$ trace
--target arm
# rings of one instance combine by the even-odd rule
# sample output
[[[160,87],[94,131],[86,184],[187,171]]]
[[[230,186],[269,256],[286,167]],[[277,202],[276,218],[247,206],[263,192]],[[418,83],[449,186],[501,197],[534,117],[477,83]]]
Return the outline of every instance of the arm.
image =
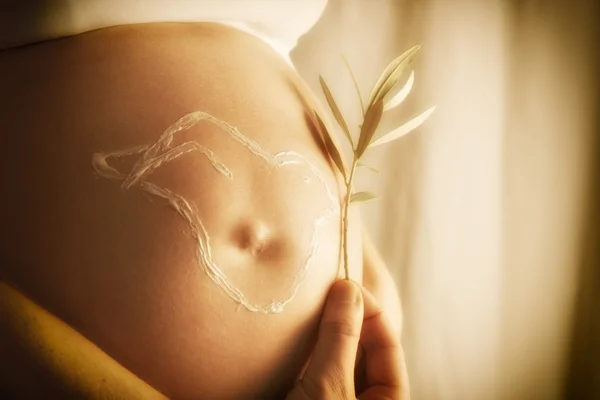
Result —
[[[374,245],[365,228],[363,226],[363,286],[372,293],[378,302],[386,312],[392,324],[395,333],[400,337],[402,331],[403,317],[401,303],[398,290],[388,269]]]
[[[13,287],[0,280],[0,397],[7,398],[18,397],[56,399],[165,399],[165,397],[115,361],[95,345],[65,323],[36,304]]]

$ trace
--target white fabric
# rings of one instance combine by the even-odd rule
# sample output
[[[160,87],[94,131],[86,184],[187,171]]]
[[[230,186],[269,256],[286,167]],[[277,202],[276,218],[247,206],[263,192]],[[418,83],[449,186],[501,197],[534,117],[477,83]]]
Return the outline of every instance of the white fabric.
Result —
[[[12,47],[77,34],[96,29],[118,25],[153,22],[218,22],[227,24],[255,35],[264,40],[289,61],[289,53],[295,46],[299,37],[308,31],[320,17],[328,0],[84,0],[20,1],[17,0],[0,5],[0,49]]]

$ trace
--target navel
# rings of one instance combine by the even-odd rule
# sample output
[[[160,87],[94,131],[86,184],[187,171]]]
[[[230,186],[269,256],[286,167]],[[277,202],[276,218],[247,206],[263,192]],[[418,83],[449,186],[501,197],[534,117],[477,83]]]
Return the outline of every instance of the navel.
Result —
[[[190,227],[191,233],[197,242],[196,254],[198,264],[215,284],[219,286],[227,295],[250,311],[269,314],[282,312],[285,305],[292,300],[306,276],[317,250],[320,228],[325,219],[333,215],[339,215],[339,201],[318,169],[300,154],[289,151],[272,155],[261,147],[258,143],[243,135],[235,127],[204,112],[197,111],[185,115],[164,131],[156,142],[109,153],[99,152],[92,155],[92,165],[99,175],[109,179],[121,181],[121,187],[125,190],[135,186],[154,196],[162,198],[186,220]],[[207,121],[217,126],[246,149],[261,159],[270,167],[276,169],[288,166],[301,165],[308,167],[314,176],[322,185],[329,200],[329,204],[318,218],[313,221],[311,229],[312,236],[310,246],[302,264],[298,267],[295,278],[289,289],[288,294],[281,299],[271,301],[267,304],[256,304],[250,301],[242,291],[229,281],[224,271],[216,264],[211,255],[210,236],[197,212],[196,208],[187,198],[165,187],[161,187],[147,180],[148,176],[159,167],[183,155],[193,151],[201,152],[218,173],[235,182],[233,174],[213,151],[194,141],[173,145],[173,140],[175,135],[196,125],[201,121]],[[261,219],[249,218],[240,222],[233,228],[231,238],[236,247],[263,262],[279,257],[285,248],[284,241],[276,235],[274,228]],[[121,172],[109,164],[108,160],[127,156],[137,156],[136,161],[129,173]]]
[[[235,245],[241,250],[257,258],[262,256],[273,245],[273,236],[272,231],[265,222],[258,219],[254,219],[242,222],[235,227],[232,233],[232,239]]]

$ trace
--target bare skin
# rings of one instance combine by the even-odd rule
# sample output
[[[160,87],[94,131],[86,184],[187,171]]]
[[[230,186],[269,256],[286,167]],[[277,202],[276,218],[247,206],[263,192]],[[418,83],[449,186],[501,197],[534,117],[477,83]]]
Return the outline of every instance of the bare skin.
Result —
[[[4,397],[41,397],[52,399],[164,399],[166,397],[124,368],[73,329],[4,282],[0,281],[0,321],[2,326],[0,352],[3,356],[2,370],[4,378],[0,391]],[[318,339],[309,364],[287,396],[288,399],[354,399],[357,395],[364,400],[379,398],[384,395],[391,399],[408,400],[408,379],[399,340],[389,319],[374,297],[363,286],[361,294],[356,283],[339,280],[330,291],[320,323]]]
[[[0,350],[3,359],[0,365],[0,393],[3,398],[89,399],[166,399],[163,395],[119,364],[91,342],[62,321],[4,282],[0,281]]]
[[[353,400],[378,400],[382,399],[409,400],[409,386],[404,357],[399,338],[395,333],[392,324],[371,293],[363,287],[349,280],[340,280],[334,284],[329,292],[320,324],[318,338],[311,360],[305,372],[287,396],[286,400]]]
[[[90,161],[92,153],[152,142],[172,121],[193,110],[207,111],[232,124],[273,153],[292,150],[303,154],[325,172],[330,186],[337,188],[339,182],[323,152],[318,131],[309,115],[320,107],[295,73],[257,38],[215,24],[149,24],[111,28],[0,53],[0,119],[3,132],[9,132],[4,143],[0,174],[11,196],[2,197],[0,208],[2,214],[0,275],[42,310],[87,341],[89,351],[100,353],[154,390],[174,399],[201,398],[276,398],[286,392],[309,357],[321,311],[331,282],[338,276],[340,224],[333,218],[328,223],[314,265],[293,302],[279,315],[263,315],[244,311],[205,276],[195,262],[193,241],[184,222],[169,208],[137,192],[122,192],[112,182],[95,178]],[[220,152],[239,177],[234,187],[225,187],[201,158],[183,158],[154,173],[154,182],[184,193],[196,204],[211,235],[216,260],[249,295],[262,301],[280,296],[279,287],[297,268],[306,252],[306,236],[301,228],[322,208],[322,192],[310,190],[292,174],[265,177],[260,165],[227,144],[209,127],[191,133],[186,139],[201,140]],[[351,275],[358,280],[363,276],[361,227],[357,210],[351,218]],[[374,261],[373,291],[389,297],[385,267]],[[12,371],[23,376],[3,383],[27,382],[36,363]],[[21,329],[0,334],[21,336]],[[32,343],[50,340],[41,336]],[[2,362],[1,369],[13,368]]]

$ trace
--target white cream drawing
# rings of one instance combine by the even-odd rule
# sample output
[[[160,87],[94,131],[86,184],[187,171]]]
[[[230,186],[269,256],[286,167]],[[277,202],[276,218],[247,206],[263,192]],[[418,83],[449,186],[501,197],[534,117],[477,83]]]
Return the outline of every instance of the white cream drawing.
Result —
[[[237,128],[204,112],[196,111],[183,116],[161,134],[157,141],[150,145],[143,145],[112,152],[97,152],[92,155],[92,164],[97,173],[105,178],[121,182],[121,188],[125,190],[138,187],[151,195],[164,199],[180,215],[186,220],[197,243],[196,254],[197,262],[211,280],[219,286],[228,296],[251,312],[270,314],[281,313],[285,307],[293,298],[306,277],[318,248],[320,228],[328,217],[340,214],[339,202],[319,169],[300,154],[292,151],[283,152],[272,155],[254,141],[241,134]],[[222,163],[214,152],[195,141],[189,141],[173,146],[173,139],[176,134],[190,129],[203,120],[213,124],[240,144],[248,151],[263,160],[271,167],[276,169],[283,166],[306,165],[323,187],[329,203],[320,216],[314,220],[311,228],[312,234],[308,253],[298,270],[287,294],[281,300],[274,300],[265,305],[255,304],[237,287],[230,282],[225,274],[214,261],[211,254],[210,237],[193,205],[185,198],[177,193],[148,181],[148,176],[159,167],[185,154],[195,151],[201,152],[218,173],[231,180],[234,178],[232,171]],[[126,156],[140,156],[128,173],[123,173],[110,165],[110,160]],[[304,176],[304,182],[311,182],[310,178]]]

